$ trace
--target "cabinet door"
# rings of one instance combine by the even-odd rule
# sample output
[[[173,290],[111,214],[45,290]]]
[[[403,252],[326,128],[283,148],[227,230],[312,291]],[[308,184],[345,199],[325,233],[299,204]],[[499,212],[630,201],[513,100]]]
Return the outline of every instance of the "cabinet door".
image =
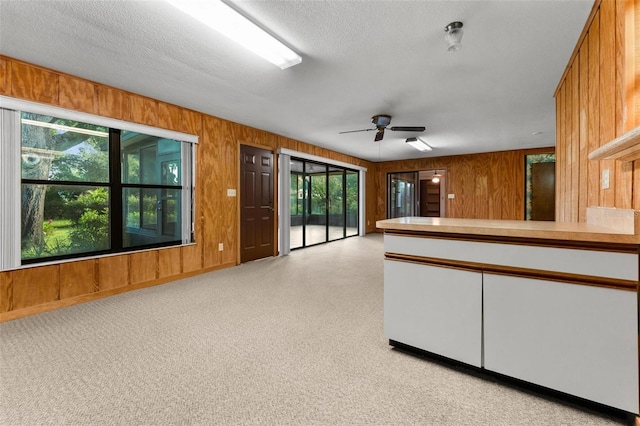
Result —
[[[395,261],[385,260],[384,271],[384,325],[386,338],[476,366],[481,367],[482,282],[482,274],[478,272]]]
[[[638,414],[638,317],[636,292],[484,273],[484,365],[486,369]]]

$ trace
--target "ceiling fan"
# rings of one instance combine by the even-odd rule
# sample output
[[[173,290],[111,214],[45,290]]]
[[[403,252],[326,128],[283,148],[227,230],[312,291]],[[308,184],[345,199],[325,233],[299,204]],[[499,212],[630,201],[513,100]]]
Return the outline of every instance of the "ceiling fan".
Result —
[[[378,130],[373,141],[380,141],[383,139],[385,130],[397,131],[416,132],[421,132],[425,130],[425,126],[399,126],[387,127],[390,123],[392,117],[389,115],[380,114],[372,117],[372,122],[375,126],[375,128],[372,128],[357,130],[338,132],[340,134],[369,131]]]

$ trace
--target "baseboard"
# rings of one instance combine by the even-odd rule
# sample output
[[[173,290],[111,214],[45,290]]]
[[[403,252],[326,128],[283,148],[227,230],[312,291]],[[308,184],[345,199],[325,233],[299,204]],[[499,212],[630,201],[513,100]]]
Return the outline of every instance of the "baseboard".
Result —
[[[123,293],[164,284],[214,271],[236,266],[235,262],[204,268],[196,271],[188,272],[166,277],[160,278],[145,282],[87,294],[50,302],[39,305],[13,310],[6,312],[0,313],[0,323],[55,310],[58,309],[83,303],[108,297]]]

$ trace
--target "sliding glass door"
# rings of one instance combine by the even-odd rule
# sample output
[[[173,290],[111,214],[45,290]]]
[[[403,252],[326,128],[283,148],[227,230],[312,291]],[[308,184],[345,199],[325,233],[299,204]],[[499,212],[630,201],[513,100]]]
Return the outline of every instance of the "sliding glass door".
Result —
[[[290,197],[291,215],[290,248],[295,249],[358,235],[358,205],[359,193],[358,172],[340,167],[306,160],[291,159]]]
[[[328,197],[328,241],[344,238],[345,236],[344,229],[346,220],[345,216],[344,195],[344,182],[345,184],[344,170],[330,165],[328,172],[328,189],[327,193]]]
[[[350,170],[346,170],[346,237],[358,235],[358,231],[359,193],[359,176],[358,172]]]
[[[325,242],[327,241],[327,206],[328,202],[326,165],[317,164],[309,162],[305,162],[305,179],[308,183],[310,190],[306,200],[307,207],[303,222],[305,227],[304,232],[304,245],[307,246]]]
[[[308,197],[307,190],[307,183],[304,177],[304,162],[293,159],[290,162],[291,171],[290,169],[290,248],[298,248],[303,246],[303,220],[305,213],[305,205],[304,200]]]

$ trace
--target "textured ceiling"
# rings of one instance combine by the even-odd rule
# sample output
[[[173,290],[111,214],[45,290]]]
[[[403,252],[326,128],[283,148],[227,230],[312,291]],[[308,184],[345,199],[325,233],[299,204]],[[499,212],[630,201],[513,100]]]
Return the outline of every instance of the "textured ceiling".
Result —
[[[441,1],[237,1],[230,4],[301,54],[303,63],[282,71],[161,1],[0,1],[0,53],[26,61],[369,160],[378,161],[548,146],[555,145],[555,111],[553,94],[593,5],[591,0]],[[382,143],[373,142],[375,132],[338,134],[342,131],[372,127],[371,116],[378,114],[393,115],[391,126],[427,126],[423,134],[387,132]],[[444,26],[455,20],[465,23],[461,51],[448,53],[444,40]],[[433,146],[433,152],[421,153],[404,144],[405,137],[420,136]]]

